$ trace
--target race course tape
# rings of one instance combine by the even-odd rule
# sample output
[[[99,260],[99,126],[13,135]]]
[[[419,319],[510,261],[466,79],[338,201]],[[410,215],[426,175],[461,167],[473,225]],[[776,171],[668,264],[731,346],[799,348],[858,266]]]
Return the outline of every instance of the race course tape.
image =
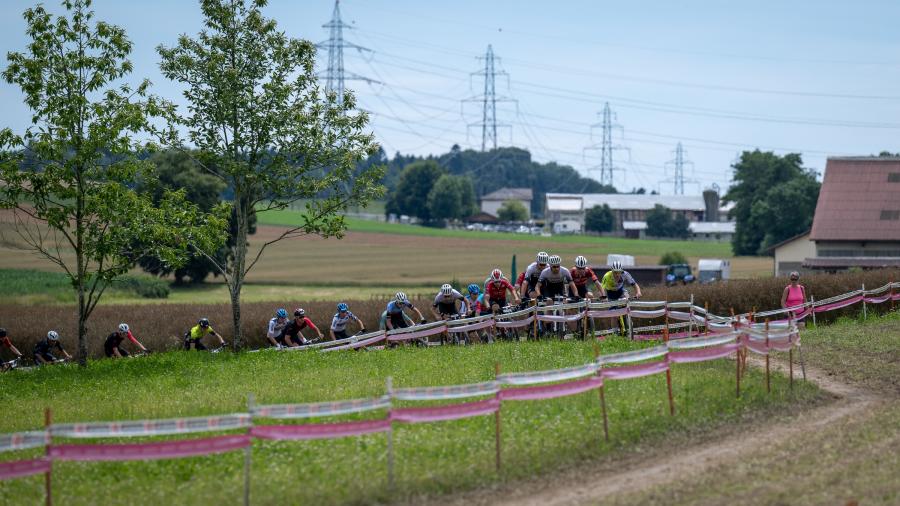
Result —
[[[80,438],[125,437],[179,434],[220,431],[251,427],[250,415],[245,413],[236,414],[202,417],[181,418],[160,420],[148,420],[113,422],[103,422],[60,424],[51,425],[50,434],[55,437]]]
[[[636,378],[655,374],[663,372],[669,369],[669,364],[665,361],[659,361],[650,363],[601,369],[601,375],[603,379],[618,380]]]
[[[247,447],[251,444],[251,437],[246,434],[188,440],[127,444],[72,444],[54,445],[49,447],[49,456],[55,460],[70,461],[121,461],[166,459],[205,455],[226,452]]]
[[[450,386],[425,387],[407,388],[398,388],[392,392],[392,398],[399,400],[420,401],[468,398],[496,394],[500,388],[499,382],[495,381],[488,382]]]
[[[505,401],[510,400],[520,401],[549,399],[579,394],[590,390],[600,388],[603,384],[602,377],[592,376],[583,379],[562,383],[547,385],[540,385],[506,389],[500,391],[500,399]]]
[[[24,460],[0,463],[0,481],[46,473],[51,470],[51,460],[44,458],[37,458],[39,459]]]
[[[669,362],[676,363],[687,363],[704,361],[727,357],[742,347],[737,343],[727,343],[716,346],[705,348],[693,349],[689,349],[682,351],[673,351],[668,354],[667,358]]]
[[[500,402],[497,398],[485,399],[487,400],[432,407],[418,407],[398,408],[391,411],[390,420],[402,423],[422,423],[453,420],[486,415],[496,412],[500,407]]]
[[[48,445],[50,441],[49,434],[45,431],[29,431],[0,435],[0,452],[19,450],[40,447],[44,447]]]
[[[255,438],[274,440],[308,440],[337,438],[362,435],[389,431],[391,427],[391,421],[388,417],[384,419],[316,424],[256,426],[251,429],[250,435]]]
[[[281,419],[290,419],[324,417],[371,411],[381,409],[388,409],[391,405],[389,395],[373,399],[361,399],[326,402],[295,404],[261,405],[253,407],[251,412],[254,417]]]
[[[497,377],[497,381],[503,384],[512,385],[531,385],[549,383],[574,379],[595,374],[598,369],[597,363],[590,363],[585,365],[553,370],[502,374]]]

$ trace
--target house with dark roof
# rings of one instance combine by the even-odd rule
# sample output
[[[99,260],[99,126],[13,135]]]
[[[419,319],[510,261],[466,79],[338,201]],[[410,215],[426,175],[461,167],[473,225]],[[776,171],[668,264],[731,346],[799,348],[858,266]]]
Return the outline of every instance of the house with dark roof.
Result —
[[[533,192],[531,188],[502,188],[481,197],[481,212],[497,217],[500,208],[504,202],[512,200],[518,201],[524,205],[530,216],[531,214],[531,205],[533,198]]]
[[[900,157],[837,157],[828,159],[809,239],[815,243],[816,256],[804,260],[803,267],[816,270],[837,271],[854,267],[867,268],[900,267]]]

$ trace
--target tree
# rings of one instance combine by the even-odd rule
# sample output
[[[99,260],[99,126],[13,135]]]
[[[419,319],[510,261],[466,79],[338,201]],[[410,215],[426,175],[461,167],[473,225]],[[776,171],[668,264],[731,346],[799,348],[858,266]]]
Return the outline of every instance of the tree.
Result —
[[[613,212],[607,203],[600,206],[595,206],[587,210],[585,214],[585,229],[589,231],[598,232],[610,232],[613,230],[615,218]]]
[[[647,234],[654,237],[669,237],[671,226],[672,228],[672,214],[670,209],[660,204],[656,204],[653,209],[647,212],[645,219],[647,226]]]
[[[357,172],[357,163],[378,152],[372,136],[363,132],[369,119],[365,113],[354,113],[356,102],[351,92],[341,99],[320,89],[314,70],[315,47],[308,41],[289,38],[277,29],[276,23],[261,14],[267,0],[201,0],[205,28],[194,38],[182,35],[174,47],[159,46],[162,75],[184,86],[187,111],[176,119],[197,151],[196,161],[211,174],[223,180],[234,196],[229,205],[234,217],[234,241],[224,262],[214,258],[215,251],[204,250],[223,276],[230,293],[233,322],[233,347],[242,343],[240,297],[245,277],[271,244],[289,238],[312,234],[324,237],[341,237],[347,226],[341,213],[351,205],[364,205],[383,194],[382,169],[376,166]],[[301,199],[307,199],[305,214],[300,222],[261,244],[256,253],[248,258],[248,238],[252,213],[284,208]],[[167,142],[185,151],[184,141],[172,133]]]
[[[806,230],[810,225],[814,212],[820,185],[816,180],[816,172],[802,168],[802,160],[799,154],[776,155],[772,153],[757,150],[743,152],[740,159],[734,166],[734,183],[724,197],[722,202],[733,202],[735,206],[729,213],[729,217],[736,220],[736,230],[732,242],[732,249],[736,255],[756,255],[764,251],[766,245],[774,244]],[[794,179],[799,182],[790,184]],[[779,216],[776,212],[786,213]],[[794,201],[786,198],[799,199]]]
[[[671,252],[667,252],[663,254],[659,261],[660,266],[661,265],[688,264],[687,258],[681,253],[676,251]]]
[[[389,196],[385,209],[387,213],[391,214],[415,216],[426,223],[432,220],[431,210],[428,205],[428,197],[434,185],[439,178],[446,173],[436,161],[420,161],[409,164],[401,173],[396,189]]]
[[[138,256],[149,252],[172,266],[185,261],[188,242],[210,248],[222,243],[217,230],[225,225],[220,215],[207,217],[205,226],[197,207],[185,200],[184,192],[162,192],[156,206],[149,195],[136,193],[129,185],[138,178],[153,186],[152,167],[136,158],[134,136],[147,134],[151,118],[165,114],[169,105],[148,94],[149,82],[144,81],[135,88],[121,82],[131,72],[131,44],[122,28],[93,19],[89,0],[64,1],[65,15],[53,16],[40,5],[24,12],[31,40],[26,53],[8,53],[9,65],[2,74],[7,83],[19,85],[32,112],[32,123],[20,137],[7,128],[0,133],[0,206],[14,210],[16,230],[30,248],[62,269],[69,278],[78,298],[78,356],[80,364],[87,365],[87,322],[109,284],[128,270]],[[20,170],[26,146],[35,169]]]
[[[226,184],[222,180],[205,171],[195,163],[189,154],[175,150],[167,150],[153,155],[150,160],[155,167],[159,184],[149,189],[142,184],[137,185],[138,191],[151,191],[154,203],[160,202],[164,190],[185,190],[187,200],[197,205],[201,211],[211,212],[219,203]],[[154,275],[163,276],[174,275],[176,285],[184,282],[184,278],[190,278],[192,283],[201,283],[210,274],[216,276],[220,274],[214,261],[200,252],[192,250],[189,260],[183,265],[176,268],[151,255],[142,256],[138,262],[142,269]],[[229,232],[226,242],[212,257],[219,262],[224,262],[233,245],[236,226],[236,222],[233,212],[229,221]],[[250,215],[249,234],[256,233],[256,212]]]
[[[523,222],[529,219],[529,211],[519,200],[507,200],[502,204],[498,210],[498,217],[500,221],[507,222]]]
[[[678,214],[673,217],[669,227],[669,237],[684,239],[689,238],[691,234],[690,229],[690,222],[684,214]]]
[[[434,220],[458,220],[472,215],[476,210],[474,191],[471,181],[468,177],[443,174],[436,180],[427,197],[427,207],[429,211],[430,218]]]

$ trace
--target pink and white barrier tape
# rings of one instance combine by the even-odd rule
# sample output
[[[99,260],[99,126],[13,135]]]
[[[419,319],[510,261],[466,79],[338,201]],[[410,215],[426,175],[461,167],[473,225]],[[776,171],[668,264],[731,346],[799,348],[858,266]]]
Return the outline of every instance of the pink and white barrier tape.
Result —
[[[583,379],[569,382],[549,385],[540,385],[524,387],[505,389],[500,392],[500,399],[505,401],[510,400],[519,401],[549,399],[566,396],[574,395],[594,389],[600,388],[603,384],[602,378],[597,376],[592,376]]]
[[[536,317],[539,321],[550,322],[559,322],[563,323],[568,322],[573,322],[581,320],[584,316],[583,312],[578,314],[568,315],[558,315],[540,314]]]
[[[633,363],[656,358],[664,356],[668,351],[667,345],[661,345],[634,351],[599,356],[597,362],[598,365],[609,364],[618,364]]]
[[[241,434],[189,440],[141,443],[131,444],[72,444],[54,445],[49,447],[49,456],[56,460],[71,461],[115,461],[148,460],[178,458],[197,456],[226,452],[247,447],[251,444],[251,437],[246,434]]]
[[[443,333],[447,331],[447,325],[442,323],[441,325],[419,331],[396,333],[388,333],[387,340],[392,342],[403,341],[422,338]]]
[[[384,409],[389,409],[391,405],[390,398],[386,395],[379,398],[297,404],[262,405],[252,408],[253,417],[283,419],[326,417]]]
[[[457,326],[448,326],[448,332],[453,333],[459,333],[472,331],[490,328],[494,326],[494,320],[490,318],[480,322]]]
[[[519,320],[497,320],[494,325],[498,328],[519,328],[531,325],[534,320],[534,316],[530,316],[526,318]]]
[[[687,363],[704,361],[724,358],[732,354],[741,347],[739,343],[728,343],[720,345],[706,348],[692,349],[681,351],[670,351],[667,357],[668,361],[674,363]]]
[[[51,436],[71,438],[92,438],[115,437],[148,436],[205,432],[230,430],[251,427],[250,414],[242,414],[155,420],[148,420],[113,422],[100,422],[65,424],[55,424],[50,427]]]
[[[820,305],[816,305],[814,309],[816,313],[840,309],[860,302],[863,300],[863,296],[859,295],[840,301],[827,304]]]
[[[688,349],[692,349],[718,345],[736,341],[736,338],[742,334],[739,332],[733,332],[729,334],[716,334],[708,336],[693,338],[687,338],[675,341],[671,341],[665,345],[671,350]]]
[[[619,309],[605,310],[588,310],[588,318],[612,318],[627,315],[629,311],[628,312],[627,306]]]
[[[601,377],[604,379],[616,380],[636,378],[655,374],[663,372],[669,369],[669,364],[665,361],[660,361],[650,363],[601,369]]]
[[[574,379],[595,374],[598,369],[597,363],[590,363],[585,365],[553,370],[538,371],[518,373],[508,373],[497,376],[497,381],[503,384],[512,385],[532,385],[546,383],[550,383]]]
[[[352,341],[348,344],[326,348],[321,350],[321,352],[328,352],[352,349],[357,349],[369,346],[385,340],[387,336],[383,331],[369,338]]]
[[[421,423],[454,420],[491,414],[497,411],[500,406],[500,402],[496,397],[479,401],[442,406],[397,408],[391,411],[390,420],[402,423]]]
[[[651,334],[639,334],[635,333],[633,337],[634,340],[642,341],[653,340],[664,340],[666,335],[661,333]],[[689,332],[673,332],[668,335],[668,338],[674,340],[687,338],[700,335],[700,331],[693,331]]]
[[[630,310],[629,313],[632,318],[647,319],[663,317],[666,313],[666,309],[664,307],[663,309],[653,310]]]
[[[51,470],[51,461],[44,458],[37,458],[39,459],[24,460],[0,463],[0,481],[46,473]]]
[[[489,382],[451,386],[426,387],[408,388],[398,388],[392,392],[392,397],[399,400],[418,401],[455,399],[475,397],[496,394],[500,388],[498,381],[491,381]]]
[[[295,425],[254,426],[250,431],[250,435],[255,438],[274,440],[307,440],[336,438],[362,435],[389,431],[391,427],[391,419],[383,419],[330,423]]]
[[[45,431],[27,431],[0,435],[0,452],[19,450],[47,446],[50,441],[49,434]]]

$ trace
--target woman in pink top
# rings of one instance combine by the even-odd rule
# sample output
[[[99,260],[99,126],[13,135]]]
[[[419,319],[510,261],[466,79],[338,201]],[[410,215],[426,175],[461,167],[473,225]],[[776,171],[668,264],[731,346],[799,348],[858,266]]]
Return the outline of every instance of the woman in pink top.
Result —
[[[781,300],[781,306],[784,308],[798,306],[806,302],[805,286],[799,284],[799,273],[795,271],[790,273],[790,284],[785,287]]]

